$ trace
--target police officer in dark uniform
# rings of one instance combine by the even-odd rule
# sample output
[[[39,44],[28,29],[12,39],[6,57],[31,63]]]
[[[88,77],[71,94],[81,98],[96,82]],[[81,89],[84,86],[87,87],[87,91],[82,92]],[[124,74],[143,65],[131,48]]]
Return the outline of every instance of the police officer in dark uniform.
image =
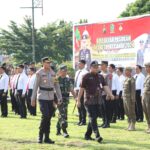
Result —
[[[80,107],[81,105],[81,104],[80,100],[83,93],[84,92],[85,92],[84,97],[85,95],[84,103],[88,114],[89,120],[88,127],[87,125],[87,130],[85,134],[85,139],[88,140],[92,140],[91,136],[92,132],[93,131],[95,135],[96,139],[97,142],[101,143],[102,139],[103,140],[101,136],[100,135],[97,124],[97,118],[99,115],[99,109],[101,101],[102,93],[103,88],[104,90],[111,98],[112,99],[114,99],[114,97],[111,92],[106,83],[102,75],[98,74],[98,65],[99,65],[97,61],[92,61],[90,65],[90,72],[85,75],[82,80],[80,88],[79,93],[77,100],[77,106]]]
[[[35,106],[36,102],[36,94],[39,101],[40,109],[42,114],[41,121],[39,129],[39,134],[38,143],[42,143],[43,139],[43,135],[45,135],[44,143],[54,144],[54,140],[53,142],[49,137],[50,129],[50,125],[51,119],[55,110],[54,105],[54,91],[55,89],[58,100],[58,105],[60,105],[62,100],[62,97],[59,84],[54,71],[50,68],[50,65],[51,61],[47,58],[49,57],[45,57],[42,59],[42,63],[43,67],[39,70],[36,73],[36,77],[33,90],[31,101],[31,105],[34,106]]]
[[[63,134],[64,138],[70,137],[69,136],[69,135],[67,131],[68,124],[67,119],[68,118],[67,115],[68,111],[69,97],[69,93],[71,92],[75,99],[76,95],[73,89],[73,85],[71,80],[68,76],[67,78],[67,66],[62,64],[60,67],[58,80],[59,82],[60,87],[62,95],[62,101],[61,105],[58,106],[59,116],[57,124],[57,135],[60,135],[61,134],[60,130],[62,129],[63,130]]]

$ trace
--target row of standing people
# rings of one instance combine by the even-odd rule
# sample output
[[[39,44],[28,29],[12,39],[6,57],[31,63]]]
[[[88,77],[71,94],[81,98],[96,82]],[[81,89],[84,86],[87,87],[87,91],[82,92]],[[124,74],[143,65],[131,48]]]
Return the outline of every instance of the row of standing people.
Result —
[[[26,75],[24,65],[19,65],[15,68],[11,69],[11,74],[9,77],[6,73],[6,68],[2,66],[0,68],[0,75],[1,73],[0,82],[0,91],[1,111],[2,112],[1,116],[6,117],[7,117],[8,113],[8,110],[7,101],[8,92],[9,90],[12,107],[12,111],[16,112],[14,113],[20,115],[20,118],[26,118],[27,114],[27,109],[31,115],[36,115],[36,108],[33,108],[31,105],[31,97],[34,83],[35,79],[35,68],[29,68],[28,72],[28,76]],[[27,108],[26,107],[27,105]]]

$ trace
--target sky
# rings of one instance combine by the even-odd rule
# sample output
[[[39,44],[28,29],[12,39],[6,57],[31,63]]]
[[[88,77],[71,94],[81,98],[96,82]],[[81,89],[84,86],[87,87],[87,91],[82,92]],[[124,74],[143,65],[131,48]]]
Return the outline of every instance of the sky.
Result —
[[[88,19],[88,22],[91,23],[107,21],[110,21],[116,19],[120,14],[126,8],[127,4],[132,3],[130,2],[135,2],[135,0],[43,0],[43,8],[44,6],[43,12],[43,16],[41,9],[35,9],[35,27],[38,28],[47,24],[48,23],[62,19],[66,20],[67,21],[72,21],[73,23],[77,23],[81,19]],[[23,23],[23,17],[32,15],[32,13],[31,9],[23,9],[20,7],[31,7],[32,1],[33,0],[0,0],[0,20],[1,18],[0,24],[0,28],[2,28],[6,29],[9,24],[11,19],[19,24]],[[39,0],[34,0],[37,1],[41,1]]]

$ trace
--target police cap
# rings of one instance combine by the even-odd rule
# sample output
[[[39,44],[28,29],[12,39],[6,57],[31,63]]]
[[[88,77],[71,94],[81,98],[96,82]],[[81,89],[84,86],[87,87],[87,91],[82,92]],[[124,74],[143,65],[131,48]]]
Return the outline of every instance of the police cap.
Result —
[[[91,67],[94,66],[98,66],[99,65],[98,61],[94,60],[95,61],[92,61],[90,65]]]

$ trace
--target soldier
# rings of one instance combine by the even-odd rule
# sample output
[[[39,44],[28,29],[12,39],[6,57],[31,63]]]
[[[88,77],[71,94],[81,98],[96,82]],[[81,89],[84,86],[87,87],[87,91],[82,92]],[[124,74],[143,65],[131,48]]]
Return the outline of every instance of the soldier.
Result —
[[[5,68],[2,66],[0,66],[0,97],[1,111],[1,116],[3,117],[7,117],[8,113],[7,98],[8,89],[9,79],[8,75],[5,73]]]
[[[98,74],[98,65],[99,65],[97,61],[92,61],[90,65],[90,72],[85,75],[84,76],[82,80],[80,88],[79,93],[77,100],[77,106],[80,107],[81,105],[80,99],[81,99],[83,92],[85,92],[84,95],[84,104],[88,113],[89,121],[86,133],[85,134],[85,139],[88,140],[92,140],[91,136],[92,132],[93,131],[95,135],[97,143],[98,141],[100,144],[103,139],[100,135],[97,125],[97,118],[99,115],[99,106],[101,102],[102,90],[102,89],[113,99],[114,97],[106,84],[104,79],[102,75]]]
[[[135,129],[136,116],[135,113],[135,80],[132,76],[131,73],[132,75],[132,68],[128,67],[126,67],[125,70],[125,74],[126,78],[123,85],[123,95],[122,93],[124,106],[125,114],[127,115],[128,119],[128,125],[129,123],[127,130],[130,131],[134,131]]]
[[[73,89],[73,85],[69,77],[67,77],[67,66],[65,65],[61,65],[60,67],[58,80],[59,82],[62,95],[62,101],[61,105],[58,106],[59,114],[59,118],[57,124],[57,135],[60,135],[61,134],[60,130],[62,129],[63,130],[63,134],[65,138],[69,137],[69,133],[68,135],[66,128],[68,127],[67,118],[68,118],[67,115],[68,111],[69,97],[69,93],[71,92],[75,99],[75,93]]]
[[[54,144],[54,140],[53,142],[49,137],[50,129],[50,125],[51,119],[55,110],[54,105],[54,90],[56,90],[56,94],[58,99],[58,104],[59,106],[62,100],[62,97],[59,84],[54,71],[50,68],[50,65],[51,61],[47,58],[49,57],[45,57],[43,58],[42,59],[42,63],[43,67],[39,70],[36,73],[36,77],[34,85],[33,90],[31,101],[31,105],[34,107],[36,103],[36,99],[40,100],[39,101],[40,109],[42,114],[41,119],[40,127],[39,128],[39,132],[38,143],[42,143],[43,141],[43,135],[45,135],[44,143]],[[37,99],[36,97],[37,94]]]
[[[142,104],[146,119],[147,120],[148,128],[146,132],[150,134],[150,62],[145,64],[147,75],[146,79],[145,77],[144,86],[142,98]]]

